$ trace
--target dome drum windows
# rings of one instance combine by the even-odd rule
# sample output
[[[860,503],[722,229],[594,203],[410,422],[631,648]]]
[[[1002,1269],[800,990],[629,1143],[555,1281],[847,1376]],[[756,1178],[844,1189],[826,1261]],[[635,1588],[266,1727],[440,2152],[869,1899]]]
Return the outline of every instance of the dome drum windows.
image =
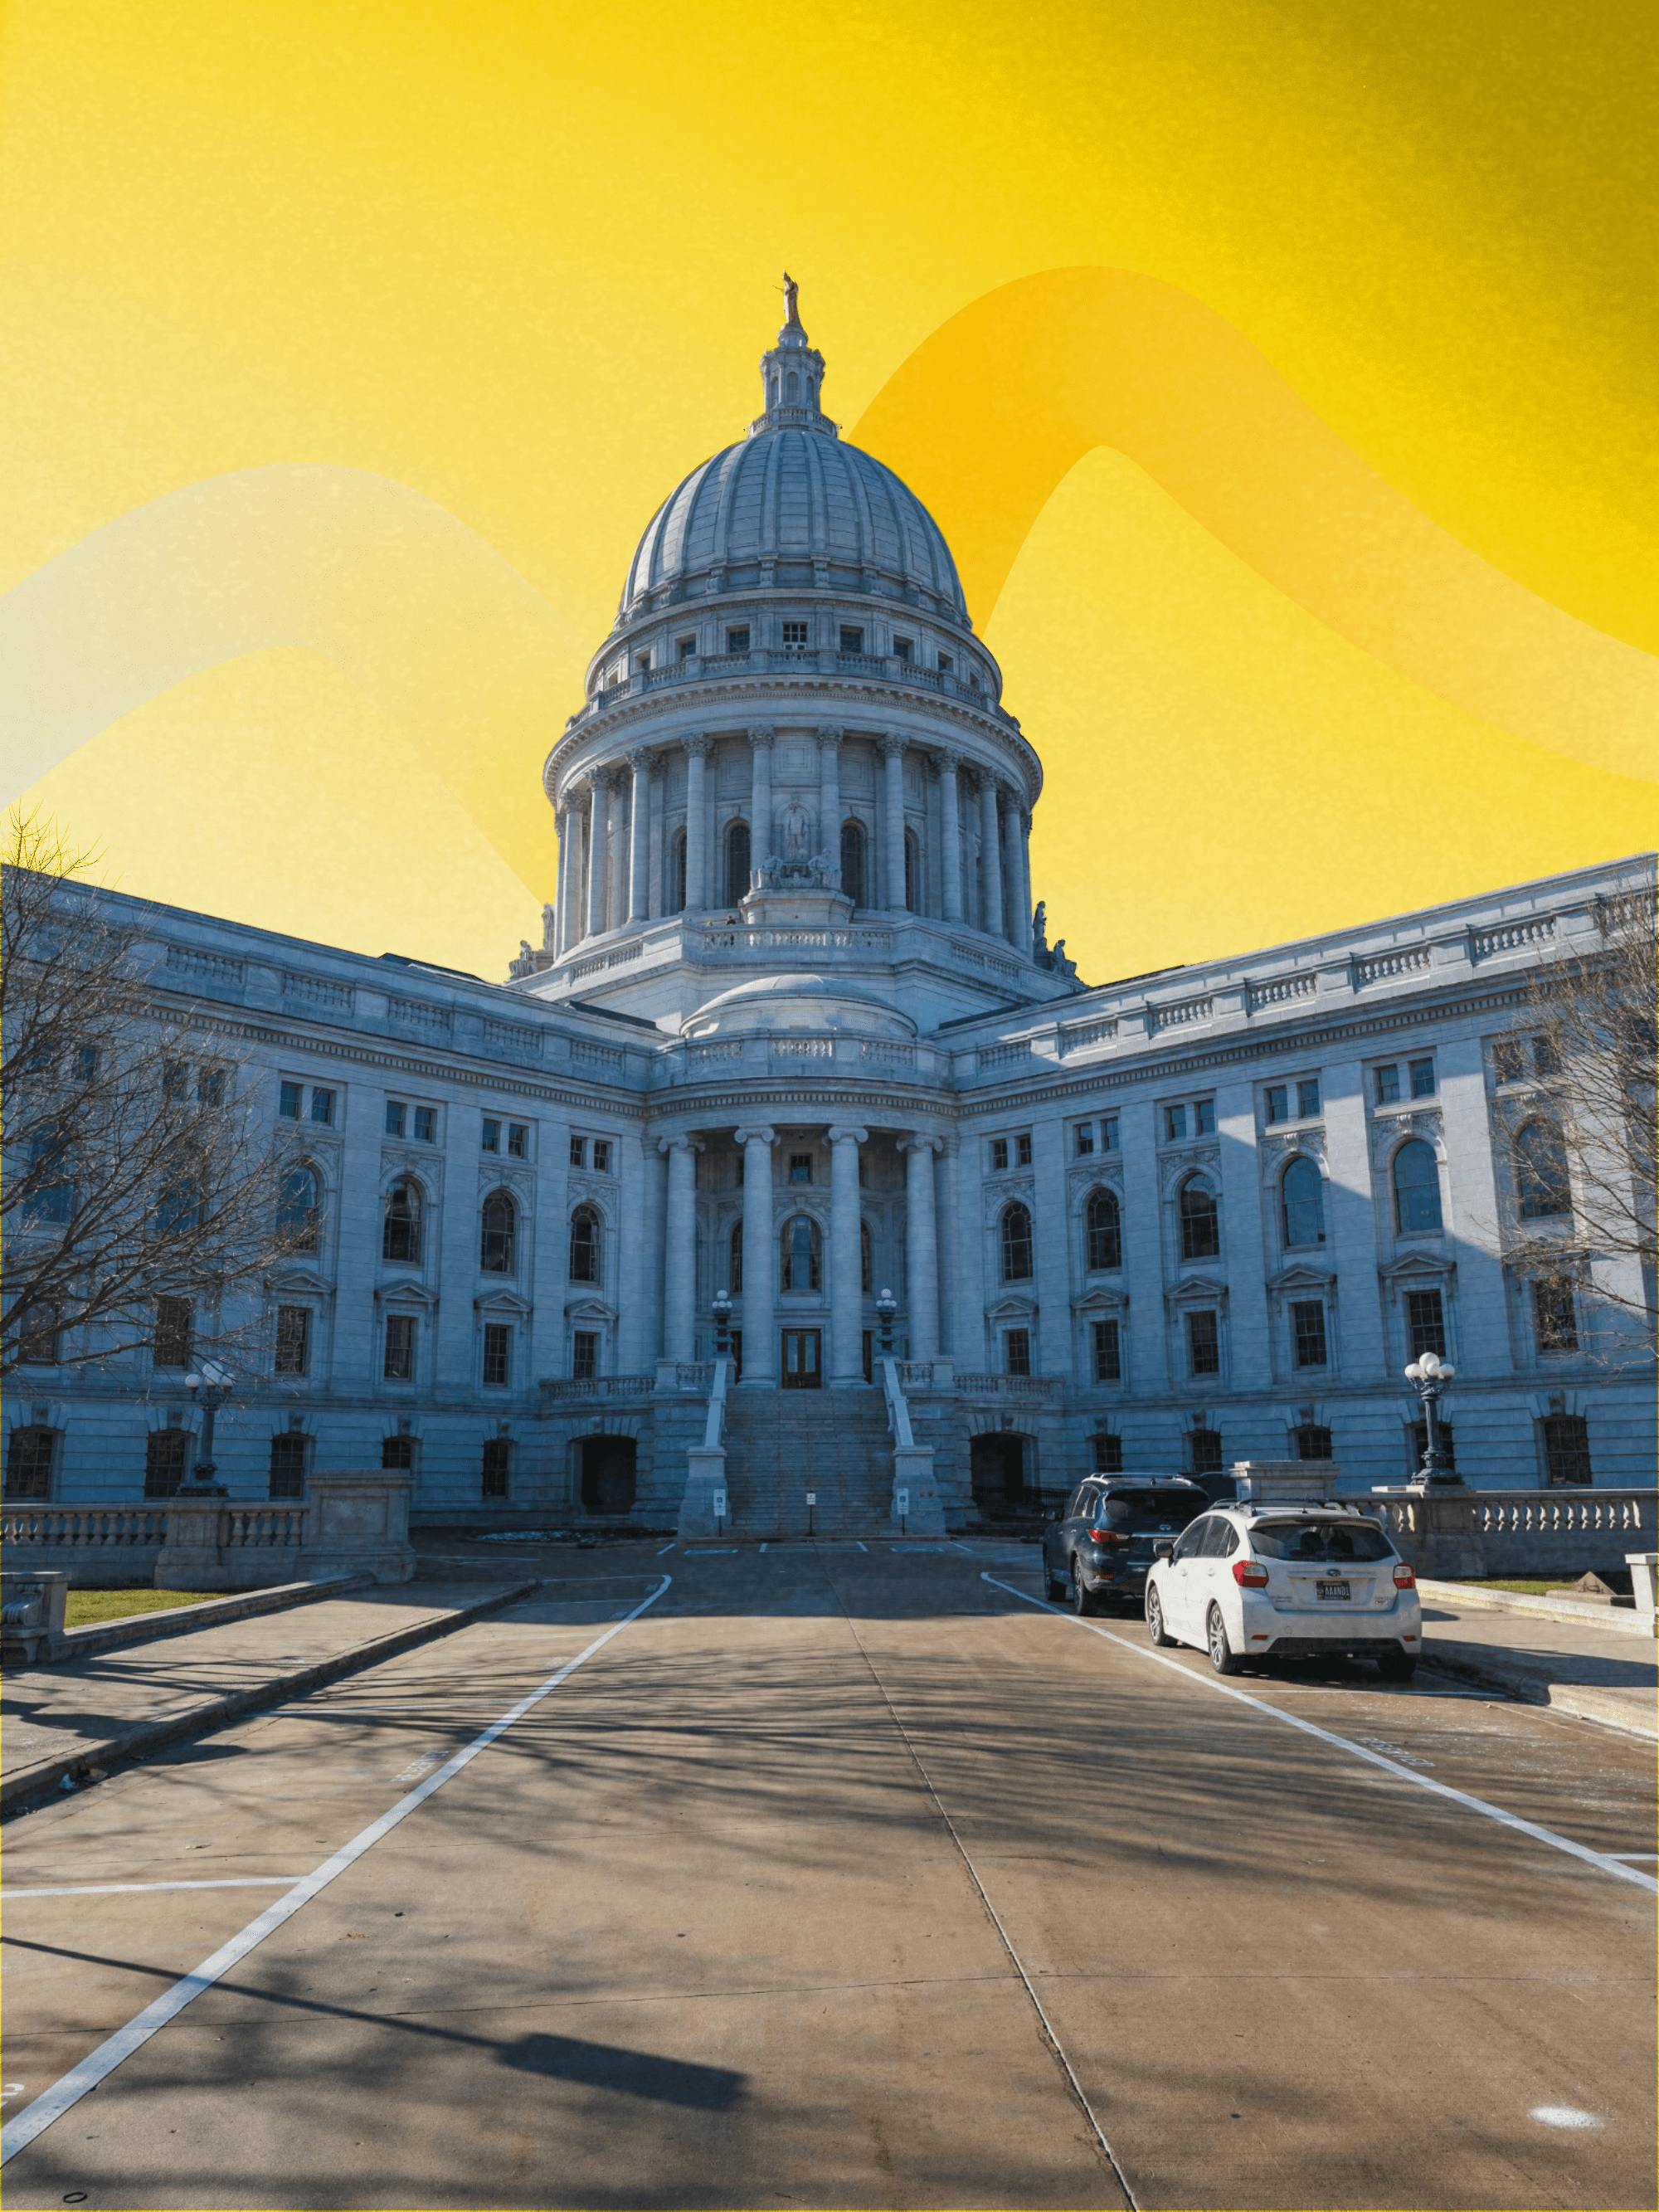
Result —
[[[855,908],[868,906],[866,865],[867,841],[863,824],[854,818],[843,823],[840,841],[841,889]]]
[[[746,896],[750,887],[751,870],[751,840],[749,823],[738,817],[727,825],[725,840],[726,904],[734,907]]]

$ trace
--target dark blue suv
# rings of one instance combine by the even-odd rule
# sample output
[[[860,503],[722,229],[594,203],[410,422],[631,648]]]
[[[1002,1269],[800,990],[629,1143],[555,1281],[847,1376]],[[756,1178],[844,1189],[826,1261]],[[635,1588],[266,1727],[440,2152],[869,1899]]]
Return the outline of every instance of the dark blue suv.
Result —
[[[1182,1477],[1122,1475],[1091,1478],[1079,1486],[1060,1518],[1047,1528],[1042,1543],[1045,1593],[1052,1600],[1068,1601],[1079,1613],[1091,1614],[1113,1600],[1139,1608],[1156,1541],[1170,1540],[1210,1506],[1211,1499],[1198,1483]]]

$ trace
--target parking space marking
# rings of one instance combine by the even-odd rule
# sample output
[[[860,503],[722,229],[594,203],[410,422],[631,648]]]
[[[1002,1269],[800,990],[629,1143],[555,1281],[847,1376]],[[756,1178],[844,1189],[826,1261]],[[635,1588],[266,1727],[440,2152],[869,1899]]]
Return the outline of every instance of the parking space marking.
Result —
[[[173,2019],[393,1829],[661,1597],[671,1586],[672,1577],[664,1573],[655,1589],[629,1612],[529,1692],[443,1765],[325,1861],[200,1965],[166,1990],[0,2129],[0,2166],[24,2148]]]
[[[1165,1653],[1136,1643],[985,1573],[981,1579],[1036,1608],[1086,1630],[1139,1657],[1168,1668],[1187,1680],[1206,1686],[1432,1794],[1477,1813],[1624,1881],[1659,1895],[1659,1880],[1552,1831],[1406,1766],[1354,1741],[1334,1735],[1307,1719],[1211,1676],[1200,1674]]]
[[[248,1887],[289,1887],[305,1879],[301,1875],[288,1874],[281,1875],[69,1886],[34,1888],[0,1887],[0,1901],[10,1902],[15,1899],[35,1897],[53,1898],[70,1896],[231,1888]]]

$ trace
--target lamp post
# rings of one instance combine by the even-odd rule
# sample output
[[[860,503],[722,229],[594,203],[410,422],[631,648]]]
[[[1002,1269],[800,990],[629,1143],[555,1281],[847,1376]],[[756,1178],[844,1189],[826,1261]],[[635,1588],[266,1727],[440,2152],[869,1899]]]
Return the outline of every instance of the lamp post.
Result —
[[[894,1350],[893,1330],[897,1308],[896,1300],[890,1288],[884,1287],[875,1303],[875,1309],[879,1328],[880,1351],[884,1357],[890,1357]]]
[[[1414,1389],[1422,1405],[1425,1426],[1425,1447],[1421,1466],[1413,1482],[1425,1486],[1461,1486],[1459,1479],[1442,1446],[1438,1406],[1444,1388],[1454,1376],[1456,1370],[1431,1351],[1424,1352],[1404,1369],[1405,1375]]]
[[[233,1382],[231,1375],[210,1363],[204,1362],[200,1371],[186,1375],[184,1384],[192,1403],[199,1403],[203,1413],[202,1449],[191,1468],[191,1480],[185,1488],[191,1495],[224,1495],[224,1487],[215,1480],[217,1472],[213,1454],[216,1412],[231,1395]]]
[[[714,1297],[713,1308],[715,1328],[715,1352],[717,1357],[728,1357],[731,1352],[731,1328],[732,1304],[727,1291],[723,1288]]]

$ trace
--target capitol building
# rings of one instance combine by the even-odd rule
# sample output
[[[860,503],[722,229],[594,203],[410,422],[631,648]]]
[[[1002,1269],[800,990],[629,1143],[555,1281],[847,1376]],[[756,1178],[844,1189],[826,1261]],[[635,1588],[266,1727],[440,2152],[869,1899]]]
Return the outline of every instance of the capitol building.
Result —
[[[1091,1468],[1216,1475],[1241,1458],[1334,1460],[1345,1489],[1408,1482],[1423,1441],[1404,1365],[1431,1348],[1457,1368],[1445,1405],[1457,1474],[1477,1486],[1652,1482],[1652,1391],[1607,1357],[1593,1275],[1564,1310],[1505,1257],[1518,1232],[1523,1153],[1538,1121],[1522,1017],[1536,965],[1596,944],[1613,904],[1653,879],[1642,857],[1200,965],[1091,986],[1046,928],[1028,848],[1043,770],[970,620],[948,544],[919,499],[823,412],[824,363],[799,322],[793,290],[747,433],[687,475],[644,528],[609,633],[544,773],[558,830],[557,896],[501,983],[125,901],[155,939],[157,986],[292,1146],[313,1233],[271,1285],[272,1322],[219,1416],[216,1461],[233,1498],[298,1497],[315,1470],[411,1468],[416,1521],[482,1526],[691,1528],[717,1488],[738,1538],[805,1530],[853,1535],[890,1528],[896,1476],[915,1526],[955,1528],[1052,1504]],[[176,1329],[104,1366],[21,1370],[8,1402],[7,1495],[127,1504],[177,1486],[200,1440]]]

